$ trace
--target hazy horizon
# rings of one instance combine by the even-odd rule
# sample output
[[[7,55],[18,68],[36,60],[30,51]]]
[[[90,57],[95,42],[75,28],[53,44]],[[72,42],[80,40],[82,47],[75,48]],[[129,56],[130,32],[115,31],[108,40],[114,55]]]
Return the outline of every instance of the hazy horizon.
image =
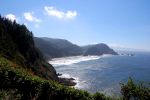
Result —
[[[112,47],[123,48],[130,48],[148,51],[150,51],[150,46],[148,46],[150,42],[150,19],[149,21],[150,15],[150,5],[149,7],[150,1],[148,0],[125,0],[127,1],[119,0],[109,0],[105,1],[103,0],[99,0],[91,1],[93,0],[83,1],[76,0],[68,1],[54,0],[50,1],[48,0],[42,1],[38,0],[34,1],[27,1],[23,0],[21,1],[15,0],[11,1],[7,0],[2,0],[0,6],[1,6],[0,11],[1,16],[8,18],[13,21],[14,20],[21,24],[25,24],[29,29],[29,30],[33,32],[35,37],[44,37],[57,38],[66,39],[77,45],[83,45],[99,43],[105,43]]]

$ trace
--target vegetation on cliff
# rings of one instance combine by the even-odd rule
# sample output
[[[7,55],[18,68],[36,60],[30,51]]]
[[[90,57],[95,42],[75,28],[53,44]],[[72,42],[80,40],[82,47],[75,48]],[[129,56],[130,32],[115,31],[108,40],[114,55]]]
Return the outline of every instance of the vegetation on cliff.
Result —
[[[48,79],[52,79],[57,80],[57,77],[55,69],[43,59],[43,57],[40,51],[35,47],[34,43],[33,36],[32,32],[31,32],[27,29],[25,25],[23,25],[17,24],[14,20],[13,22],[7,19],[0,16],[0,54],[1,56],[6,58],[10,60],[23,67],[30,69],[36,74],[40,76],[44,77]]]

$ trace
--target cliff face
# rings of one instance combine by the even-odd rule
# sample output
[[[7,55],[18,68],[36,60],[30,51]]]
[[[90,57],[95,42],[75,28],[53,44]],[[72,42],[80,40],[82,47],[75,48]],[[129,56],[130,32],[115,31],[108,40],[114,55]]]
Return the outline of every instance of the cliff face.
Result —
[[[21,25],[16,23],[15,21],[13,22],[5,18],[2,18],[0,15],[0,55],[13,62],[25,68],[32,70],[32,72],[42,77],[49,79],[57,80],[58,78],[56,74],[56,72],[54,68],[44,60],[42,55],[39,50],[35,47],[34,43],[33,36],[32,32],[31,32],[27,29],[25,25]]]

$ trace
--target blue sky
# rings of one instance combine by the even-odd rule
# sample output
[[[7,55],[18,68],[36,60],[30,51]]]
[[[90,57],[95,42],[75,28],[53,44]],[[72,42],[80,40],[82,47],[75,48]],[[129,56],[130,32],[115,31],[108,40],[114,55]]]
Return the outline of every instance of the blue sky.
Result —
[[[150,0],[1,0],[0,7],[0,14],[12,20],[16,19],[18,23],[22,24],[24,23],[34,34],[34,36],[40,37],[44,37],[61,38],[66,39],[74,43],[79,45],[83,45],[97,43],[105,43],[111,46],[117,47],[138,49],[150,51]]]

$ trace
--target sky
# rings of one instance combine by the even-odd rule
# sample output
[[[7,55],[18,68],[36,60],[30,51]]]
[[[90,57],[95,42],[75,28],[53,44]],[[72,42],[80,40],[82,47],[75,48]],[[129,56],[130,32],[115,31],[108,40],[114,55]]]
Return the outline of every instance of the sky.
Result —
[[[29,30],[33,32],[35,37],[44,37],[59,38],[66,39],[74,43],[79,45],[83,45],[99,43],[105,43],[112,47],[123,48],[130,48],[142,50],[150,51],[150,0],[0,0],[0,14],[5,17],[13,21],[15,20],[21,24],[25,24]]]

